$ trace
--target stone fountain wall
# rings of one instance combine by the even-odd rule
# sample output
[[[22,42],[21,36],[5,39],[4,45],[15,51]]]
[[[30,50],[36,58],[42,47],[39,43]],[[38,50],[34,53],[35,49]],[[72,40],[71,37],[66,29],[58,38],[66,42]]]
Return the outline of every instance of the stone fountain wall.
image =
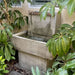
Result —
[[[55,17],[53,17],[49,14],[47,14],[47,16],[46,20],[40,20],[40,17],[39,12],[32,12],[31,14],[30,12],[29,19],[29,24],[30,22],[29,26],[30,24],[28,31],[30,36],[31,35],[39,37],[46,39],[49,39],[54,33],[55,35],[55,33],[58,29],[60,26],[60,24],[57,19],[59,17],[59,21],[61,17],[62,16],[58,15],[58,13],[55,14]]]

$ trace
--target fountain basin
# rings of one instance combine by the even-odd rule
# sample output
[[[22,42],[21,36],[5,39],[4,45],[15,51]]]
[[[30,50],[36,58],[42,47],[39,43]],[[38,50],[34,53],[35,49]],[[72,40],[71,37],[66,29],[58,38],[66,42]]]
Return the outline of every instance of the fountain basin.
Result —
[[[11,40],[16,50],[17,49],[18,50],[19,64],[20,66],[29,70],[30,70],[32,66],[34,67],[38,66],[39,67],[41,71],[46,71],[48,67],[50,67],[52,64],[52,60],[53,58],[51,53],[49,53],[48,48],[46,46],[46,42],[39,41],[27,38],[20,36],[26,33],[26,31],[22,32],[19,33],[15,34],[14,34]]]

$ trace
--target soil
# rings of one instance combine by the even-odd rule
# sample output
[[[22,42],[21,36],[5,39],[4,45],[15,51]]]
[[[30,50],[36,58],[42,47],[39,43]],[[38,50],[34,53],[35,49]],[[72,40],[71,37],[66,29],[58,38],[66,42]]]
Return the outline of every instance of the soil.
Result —
[[[9,75],[11,73],[10,72],[15,71],[21,74],[22,75],[32,75],[31,72],[31,71],[26,70],[22,69],[15,65],[16,64],[19,62],[17,60],[13,60],[9,62],[6,61],[7,67],[6,69],[10,71],[9,72],[9,73],[4,75]]]
[[[18,65],[18,53],[16,49],[16,51],[15,60],[11,60],[10,62],[6,61],[5,63],[7,64],[7,68],[5,69],[9,70],[9,73],[7,74],[4,75],[10,75],[10,73],[14,71],[21,74],[22,75],[32,75],[31,71],[30,71],[26,69],[24,69]]]

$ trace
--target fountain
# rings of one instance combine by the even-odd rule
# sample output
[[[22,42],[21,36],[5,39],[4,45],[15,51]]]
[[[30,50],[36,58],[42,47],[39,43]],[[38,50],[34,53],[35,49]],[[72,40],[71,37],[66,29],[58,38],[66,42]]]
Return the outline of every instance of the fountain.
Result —
[[[55,17],[51,17],[50,13],[49,15],[48,13],[46,20],[44,20],[40,21],[40,17],[38,12],[33,12],[33,13],[31,12],[29,17],[30,19],[29,18],[30,23],[28,31],[24,31],[13,35],[12,40],[12,42],[14,46],[18,51],[19,59],[19,64],[20,66],[29,70],[30,70],[32,66],[34,67],[38,66],[39,67],[41,71],[46,71],[48,67],[50,67],[52,64],[52,60],[53,58],[51,53],[49,53],[47,46],[46,48],[46,43],[49,38],[55,33],[56,29],[55,30],[56,24],[57,13]],[[30,36],[27,36],[28,35]]]

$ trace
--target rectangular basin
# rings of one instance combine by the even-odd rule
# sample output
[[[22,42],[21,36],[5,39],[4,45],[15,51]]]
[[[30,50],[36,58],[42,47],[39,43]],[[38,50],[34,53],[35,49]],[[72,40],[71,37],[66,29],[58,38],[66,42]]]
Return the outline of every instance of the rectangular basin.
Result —
[[[18,50],[19,64],[20,66],[29,70],[30,70],[32,66],[34,67],[38,66],[39,67],[41,71],[46,71],[48,67],[50,67],[52,64],[53,58],[51,53],[49,52],[47,47],[46,46],[46,42],[39,41],[30,39],[23,37],[20,36],[26,33],[26,31],[24,31],[13,35],[12,40],[12,42],[16,50],[17,49]]]

